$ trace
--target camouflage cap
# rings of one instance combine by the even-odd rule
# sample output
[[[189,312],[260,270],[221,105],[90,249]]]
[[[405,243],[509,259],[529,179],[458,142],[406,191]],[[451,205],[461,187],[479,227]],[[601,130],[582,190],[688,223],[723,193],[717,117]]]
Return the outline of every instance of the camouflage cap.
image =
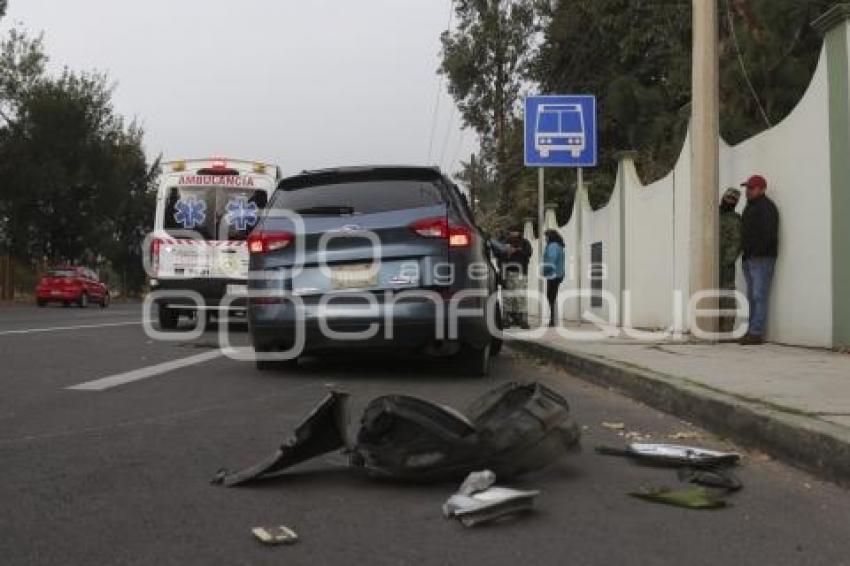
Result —
[[[738,188],[730,187],[723,193],[723,199],[729,199],[740,200],[741,192]]]

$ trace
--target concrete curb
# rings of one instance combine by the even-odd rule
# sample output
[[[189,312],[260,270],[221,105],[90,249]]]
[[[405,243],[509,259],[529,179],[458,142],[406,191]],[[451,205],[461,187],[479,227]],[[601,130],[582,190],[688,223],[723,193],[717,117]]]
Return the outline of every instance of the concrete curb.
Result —
[[[761,450],[782,461],[844,486],[850,487],[850,430],[805,413],[794,413],[707,387],[684,378],[653,371],[645,368],[597,356],[579,353],[531,341],[508,337],[505,344],[511,348],[556,364],[575,376],[598,385],[616,390],[649,406],[695,423],[744,445]]]

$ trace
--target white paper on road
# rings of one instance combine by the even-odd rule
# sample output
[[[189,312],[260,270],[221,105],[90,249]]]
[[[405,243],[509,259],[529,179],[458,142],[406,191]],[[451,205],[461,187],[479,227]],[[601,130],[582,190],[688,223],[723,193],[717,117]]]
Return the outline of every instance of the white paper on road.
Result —
[[[152,377],[215,359],[225,354],[219,349],[200,354],[149,366],[67,387],[68,390],[91,391],[101,391]]]

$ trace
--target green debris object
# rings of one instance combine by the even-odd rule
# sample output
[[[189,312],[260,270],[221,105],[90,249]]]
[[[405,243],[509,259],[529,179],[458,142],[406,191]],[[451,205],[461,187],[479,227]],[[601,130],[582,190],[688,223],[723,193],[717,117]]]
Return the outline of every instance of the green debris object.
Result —
[[[714,509],[726,507],[727,505],[726,501],[715,496],[702,487],[692,487],[682,490],[672,490],[669,488],[661,487],[659,488],[645,488],[639,492],[633,492],[629,494],[630,496],[652,502],[670,505],[692,509]]]

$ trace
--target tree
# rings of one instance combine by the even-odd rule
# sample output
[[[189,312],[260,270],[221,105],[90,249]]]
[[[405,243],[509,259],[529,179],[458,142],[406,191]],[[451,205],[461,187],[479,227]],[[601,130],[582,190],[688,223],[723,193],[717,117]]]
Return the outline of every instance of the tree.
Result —
[[[659,177],[676,158],[687,126],[690,96],[690,0],[658,2],[639,0],[561,0],[548,13],[543,43],[533,64],[531,77],[539,83],[543,92],[569,92],[594,94],[598,97],[599,168],[588,176],[590,201],[596,206],[605,203],[616,176],[616,152],[626,149],[636,149],[645,174],[650,177]]]
[[[680,154],[690,115],[691,85],[691,0],[546,0],[515,2],[456,0],[457,32],[442,34],[443,62],[440,71],[448,76],[449,90],[458,103],[466,123],[482,136],[481,157],[485,166],[476,179],[481,183],[494,185],[497,197],[482,191],[486,221],[503,227],[535,214],[536,179],[522,164],[523,147],[516,103],[524,86],[545,93],[591,93],[598,98],[599,166],[587,175],[591,205],[598,208],[606,203],[615,182],[618,151],[636,150],[639,173],[647,183],[668,174]],[[721,133],[727,142],[736,144],[779,122],[792,111],[809,85],[823,41],[809,23],[837,2],[833,0],[719,0],[720,20]],[[560,171],[547,175],[547,193],[559,204],[559,221],[568,220],[574,187],[571,175]],[[472,175],[471,163],[463,163],[462,180]]]
[[[506,213],[511,207],[511,186],[508,181],[507,162],[509,158],[507,150],[508,129],[516,115],[526,67],[530,59],[536,26],[534,9],[532,0],[453,0],[457,24],[455,32],[445,31],[442,36],[443,59],[439,72],[447,76],[449,92],[457,103],[465,126],[474,129],[482,139],[482,158],[494,164],[494,180],[498,188],[500,212]]]
[[[14,119],[27,95],[43,76],[47,57],[44,52],[42,36],[30,37],[25,30],[14,28],[9,33],[8,37],[0,41],[0,124],[8,126],[14,126]],[[0,0],[0,17],[4,7]]]
[[[591,174],[590,198],[595,207],[605,203],[615,180],[617,151],[628,149],[637,150],[639,171],[648,182],[668,173],[680,153],[690,114],[691,0],[560,0],[544,11],[543,42],[531,66],[530,79],[540,84],[542,92],[584,92],[597,95],[599,102],[600,167]],[[784,118],[797,103],[810,82],[822,41],[809,22],[836,2],[821,0],[720,0],[721,133],[729,143],[739,143]]]
[[[20,261],[34,266],[42,263],[69,262],[110,268],[122,274],[123,283],[137,289],[144,281],[141,265],[141,241],[152,223],[158,165],[148,166],[143,147],[143,131],[135,122],[128,124],[115,112],[112,102],[113,87],[105,75],[97,73],[76,73],[66,69],[56,78],[44,73],[45,59],[40,38],[30,39],[24,32],[14,31],[0,46],[0,107],[3,111],[0,134],[0,241]]]

